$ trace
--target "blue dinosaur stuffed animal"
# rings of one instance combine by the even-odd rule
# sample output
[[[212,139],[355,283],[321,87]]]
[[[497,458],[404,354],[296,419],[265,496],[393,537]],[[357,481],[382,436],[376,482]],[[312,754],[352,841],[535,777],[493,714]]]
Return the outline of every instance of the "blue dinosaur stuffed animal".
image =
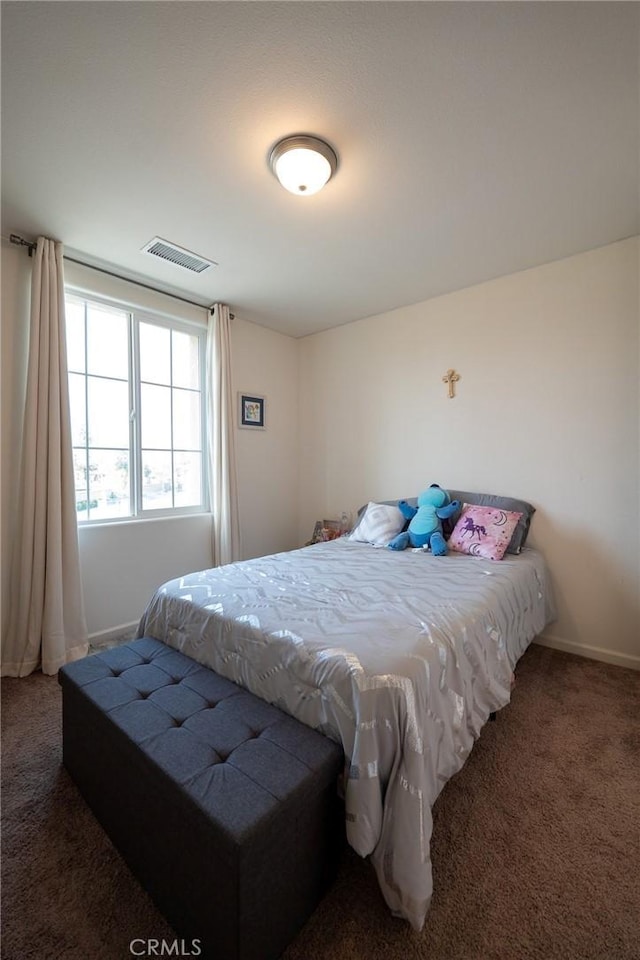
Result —
[[[398,551],[404,550],[410,545],[414,547],[429,547],[434,555],[443,556],[449,551],[443,534],[441,521],[449,518],[461,507],[458,500],[451,501],[448,493],[437,484],[433,484],[417,497],[418,508],[414,507],[403,500],[398,502],[398,507],[402,513],[410,522],[407,530],[399,534],[388,544],[388,548]]]

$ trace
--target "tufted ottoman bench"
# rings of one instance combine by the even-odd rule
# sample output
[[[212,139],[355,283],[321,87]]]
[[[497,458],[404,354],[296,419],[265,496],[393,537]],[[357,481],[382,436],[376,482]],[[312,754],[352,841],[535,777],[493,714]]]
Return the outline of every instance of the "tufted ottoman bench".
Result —
[[[198,941],[202,957],[218,960],[276,960],[316,906],[332,876],[343,832],[335,784],[343,764],[342,750],[335,743],[182,654],[153,639],[144,638],[67,665],[58,672],[63,694],[63,757],[66,768],[119,851],[181,938]]]

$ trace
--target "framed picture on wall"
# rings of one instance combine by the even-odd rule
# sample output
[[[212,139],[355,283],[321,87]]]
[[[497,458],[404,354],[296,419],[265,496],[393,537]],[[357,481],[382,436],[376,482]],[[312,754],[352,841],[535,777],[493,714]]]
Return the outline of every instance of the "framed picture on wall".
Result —
[[[242,392],[239,395],[239,426],[244,428],[257,429],[265,429],[265,409],[266,397]]]

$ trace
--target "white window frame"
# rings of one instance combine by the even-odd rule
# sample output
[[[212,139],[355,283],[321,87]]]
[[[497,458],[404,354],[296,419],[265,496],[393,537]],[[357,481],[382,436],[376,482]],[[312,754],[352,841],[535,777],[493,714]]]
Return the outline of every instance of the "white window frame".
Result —
[[[94,303],[128,313],[128,378],[130,415],[129,420],[129,460],[130,514],[112,517],[77,519],[78,526],[87,527],[95,525],[134,523],[150,519],[185,516],[210,512],[208,493],[206,399],[206,327],[157,311],[138,307],[131,303],[97,294],[69,285],[65,285],[65,298]],[[139,412],[141,408],[141,395],[139,325],[144,322],[197,337],[199,341],[200,414],[201,440],[201,491],[202,501],[199,505],[143,509],[142,462],[141,432]],[[87,347],[85,341],[85,392],[87,383],[86,358]],[[173,404],[173,383],[171,370],[171,400]],[[175,453],[172,436],[171,457]]]

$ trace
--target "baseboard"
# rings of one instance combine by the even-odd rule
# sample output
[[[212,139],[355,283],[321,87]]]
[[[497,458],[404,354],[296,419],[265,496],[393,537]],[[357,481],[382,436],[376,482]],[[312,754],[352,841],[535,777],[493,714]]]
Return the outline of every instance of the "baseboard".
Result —
[[[550,635],[540,635],[533,642],[558,650],[636,670],[640,670],[640,656],[636,656],[609,650],[580,644]]]
[[[122,624],[108,629],[89,634],[88,640],[92,647],[99,646],[112,641],[124,639],[133,639],[137,631],[139,621],[133,621],[135,622]]]

